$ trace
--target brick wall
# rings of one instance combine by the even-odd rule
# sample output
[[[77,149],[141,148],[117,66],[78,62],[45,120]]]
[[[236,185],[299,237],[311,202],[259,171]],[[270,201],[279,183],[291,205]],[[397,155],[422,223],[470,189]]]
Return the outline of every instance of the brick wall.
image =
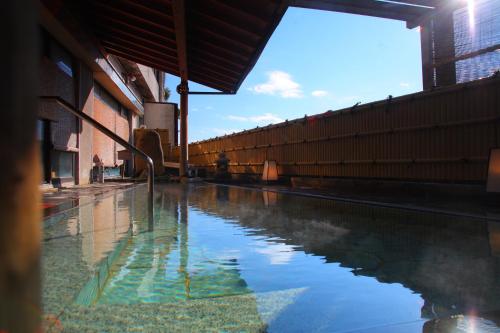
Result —
[[[94,99],[94,118],[106,127],[114,132],[127,141],[129,140],[129,125],[128,120],[100,99],[96,97]],[[101,159],[103,160],[105,166],[121,165],[124,162],[117,159],[117,151],[124,149],[124,148],[117,144],[112,140],[97,130],[94,130],[93,137],[93,156],[97,155]]]
[[[77,151],[77,121],[76,117],[67,112],[60,106],[54,103],[40,103],[38,110],[39,117],[52,120],[51,124],[52,142],[56,150],[66,150]],[[40,73],[40,95],[49,95],[60,96],[74,106],[75,100],[74,79],[59,69],[54,63],[47,59],[43,58],[39,67]]]

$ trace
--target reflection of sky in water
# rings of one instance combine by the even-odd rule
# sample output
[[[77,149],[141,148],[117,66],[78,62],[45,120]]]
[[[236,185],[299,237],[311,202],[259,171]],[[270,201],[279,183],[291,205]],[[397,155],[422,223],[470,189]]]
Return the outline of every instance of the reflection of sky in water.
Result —
[[[269,258],[269,263],[273,265],[289,264],[294,255],[294,248],[289,245],[277,243],[261,242],[257,242],[256,247],[257,247],[255,251],[258,253],[265,255]]]
[[[212,186],[194,187],[188,196],[180,196],[182,187],[169,185],[156,187],[161,194],[156,202],[160,217],[153,233],[146,232],[138,221],[134,233],[111,268],[111,276],[97,302],[100,306],[115,306],[133,311],[138,304],[158,305],[187,299],[192,301],[239,295],[252,295],[253,309],[268,326],[268,332],[339,332],[362,330],[368,332],[422,332],[424,324],[429,326],[437,316],[453,321],[452,326],[458,328],[477,326],[476,332],[489,325],[494,332],[496,326],[491,320],[469,316],[473,310],[478,314],[499,309],[500,298],[498,244],[499,227],[480,221],[473,221],[442,215],[423,214],[283,195],[273,196],[273,205],[257,191]],[[118,240],[129,220],[141,221],[123,210],[104,220],[104,207],[115,207],[112,200],[105,200],[86,214],[96,219],[90,224],[71,217],[66,220],[66,231],[74,238],[81,237],[81,257],[86,264],[95,263],[112,244],[111,237]],[[449,319],[452,314],[464,314],[468,316]],[[51,244],[57,246],[58,237]],[[80,249],[72,244],[71,249]],[[60,238],[67,241],[73,238]]]

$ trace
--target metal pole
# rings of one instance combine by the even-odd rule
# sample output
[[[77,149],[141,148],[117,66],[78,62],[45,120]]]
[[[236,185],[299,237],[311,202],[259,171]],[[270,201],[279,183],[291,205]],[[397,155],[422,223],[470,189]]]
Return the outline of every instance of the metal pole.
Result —
[[[179,177],[186,177],[188,170],[188,162],[187,164],[188,156],[188,123],[187,119],[188,115],[188,96],[189,90],[187,81],[183,81],[177,86],[177,91],[180,95],[180,150],[179,173]]]
[[[148,188],[148,225],[150,230],[153,230],[154,220],[154,164],[152,159],[146,154],[120,137],[97,121],[81,111],[76,109],[70,104],[58,96],[39,96],[40,99],[55,102],[64,107],[68,111],[79,118],[90,123],[94,127],[113,140],[123,146],[142,157],[146,162],[148,166],[148,176],[147,180]]]

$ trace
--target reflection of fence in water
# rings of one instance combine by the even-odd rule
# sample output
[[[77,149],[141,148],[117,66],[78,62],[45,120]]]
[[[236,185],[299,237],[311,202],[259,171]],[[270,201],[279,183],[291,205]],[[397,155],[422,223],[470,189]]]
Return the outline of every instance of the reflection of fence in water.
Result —
[[[478,311],[498,308],[500,300],[500,287],[496,273],[500,268],[500,259],[491,251],[489,224],[483,221],[450,216],[358,205],[330,200],[323,200],[278,194],[274,205],[266,205],[266,201],[261,192],[228,187],[201,188],[190,195],[190,205],[207,213],[231,220],[238,220],[239,224],[249,229],[250,234],[279,238],[278,242],[302,248],[305,252],[324,257],[327,262],[338,262],[344,267],[353,268],[355,274],[376,277],[380,282],[399,283],[416,292],[421,293],[427,304],[440,305],[441,314],[464,311],[471,307]]]
[[[498,95],[500,80],[492,78],[467,84],[356,106],[352,108],[299,119],[191,144],[189,148],[189,161],[194,165],[213,169],[219,152],[224,150],[230,161],[230,172],[261,174],[264,160],[277,160],[280,175],[382,178],[465,182],[485,182],[489,149],[500,144],[499,128],[500,110]]]

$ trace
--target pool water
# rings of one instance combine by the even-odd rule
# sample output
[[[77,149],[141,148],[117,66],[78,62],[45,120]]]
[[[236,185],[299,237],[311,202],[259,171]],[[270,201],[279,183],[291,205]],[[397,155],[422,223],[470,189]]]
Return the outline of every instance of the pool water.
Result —
[[[157,185],[155,196],[155,230],[148,230],[145,206],[145,186],[116,192],[109,196],[49,218],[44,222],[43,295],[48,331],[123,332],[489,332],[500,332],[500,223],[369,206],[255,190],[207,184],[177,185]]]

